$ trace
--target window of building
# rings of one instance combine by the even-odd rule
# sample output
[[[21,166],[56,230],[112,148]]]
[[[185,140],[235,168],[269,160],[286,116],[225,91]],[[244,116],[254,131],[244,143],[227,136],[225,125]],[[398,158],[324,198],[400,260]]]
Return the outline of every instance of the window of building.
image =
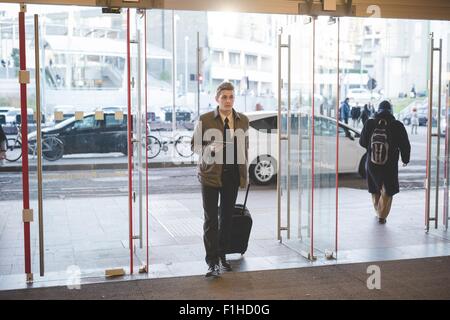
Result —
[[[271,71],[272,69],[272,61],[271,57],[262,57],[261,60],[261,70],[264,71]]]
[[[212,60],[214,63],[223,64],[224,59],[224,55],[223,51],[214,50],[212,54]]]
[[[257,68],[257,56],[255,55],[250,55],[246,54],[245,57],[245,59],[246,67],[251,68]]]
[[[239,66],[240,64],[240,53],[234,52],[229,52],[229,62],[231,66]]]

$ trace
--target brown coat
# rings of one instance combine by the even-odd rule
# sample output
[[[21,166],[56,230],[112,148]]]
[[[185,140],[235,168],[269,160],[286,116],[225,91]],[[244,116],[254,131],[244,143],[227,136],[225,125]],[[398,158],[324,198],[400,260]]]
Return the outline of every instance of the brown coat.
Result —
[[[191,147],[192,151],[199,155],[198,168],[198,177],[200,182],[204,185],[218,188],[222,186],[221,176],[222,174],[222,162],[223,152],[220,148],[214,149],[213,145],[213,141],[223,141],[223,132],[224,126],[217,107],[214,111],[208,112],[202,115],[196,125],[191,142]],[[234,125],[234,131],[237,138],[237,158],[239,166],[240,180],[240,187],[245,188],[248,183],[248,135],[249,120],[244,114],[237,112],[233,109]],[[217,161],[212,160],[214,157]],[[216,151],[212,152],[213,149]]]

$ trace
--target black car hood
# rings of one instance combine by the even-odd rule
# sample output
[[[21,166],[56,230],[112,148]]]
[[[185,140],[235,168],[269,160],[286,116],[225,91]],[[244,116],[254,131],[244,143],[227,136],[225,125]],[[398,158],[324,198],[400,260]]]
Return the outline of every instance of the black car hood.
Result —
[[[55,127],[50,127],[48,128],[44,128],[40,131],[42,131],[42,133],[51,134],[56,133],[54,134],[59,133],[60,129],[54,128]]]

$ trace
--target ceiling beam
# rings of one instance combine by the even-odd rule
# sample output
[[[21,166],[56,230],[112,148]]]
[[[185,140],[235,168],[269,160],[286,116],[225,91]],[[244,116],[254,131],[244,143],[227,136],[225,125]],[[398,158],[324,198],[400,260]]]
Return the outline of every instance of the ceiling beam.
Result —
[[[222,0],[218,1],[214,0],[25,0],[21,1],[13,0],[0,0],[0,2],[13,3],[42,4],[69,5],[108,7],[136,7],[152,9],[186,10],[205,11],[228,11],[262,13],[289,14],[306,14],[363,17],[373,17],[409,19],[442,20],[450,20],[450,0],[445,0],[336,0],[337,7],[337,11],[322,11],[322,0]],[[343,11],[343,9],[349,1],[351,1],[351,11]],[[309,6],[314,8],[313,11],[305,9]]]

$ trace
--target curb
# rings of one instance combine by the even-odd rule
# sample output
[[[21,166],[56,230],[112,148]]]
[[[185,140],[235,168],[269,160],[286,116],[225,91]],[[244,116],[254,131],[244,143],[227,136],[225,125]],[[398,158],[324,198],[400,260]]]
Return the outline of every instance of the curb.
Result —
[[[59,171],[82,170],[91,170],[124,169],[128,169],[128,163],[101,163],[97,164],[73,164],[51,165],[43,165],[43,171]],[[148,164],[149,169],[156,168],[165,168],[188,167],[196,167],[196,162],[186,163],[181,163],[179,164],[171,162],[152,162]],[[0,172],[22,172],[22,166],[0,166]],[[36,166],[30,166],[28,171],[36,171]]]

